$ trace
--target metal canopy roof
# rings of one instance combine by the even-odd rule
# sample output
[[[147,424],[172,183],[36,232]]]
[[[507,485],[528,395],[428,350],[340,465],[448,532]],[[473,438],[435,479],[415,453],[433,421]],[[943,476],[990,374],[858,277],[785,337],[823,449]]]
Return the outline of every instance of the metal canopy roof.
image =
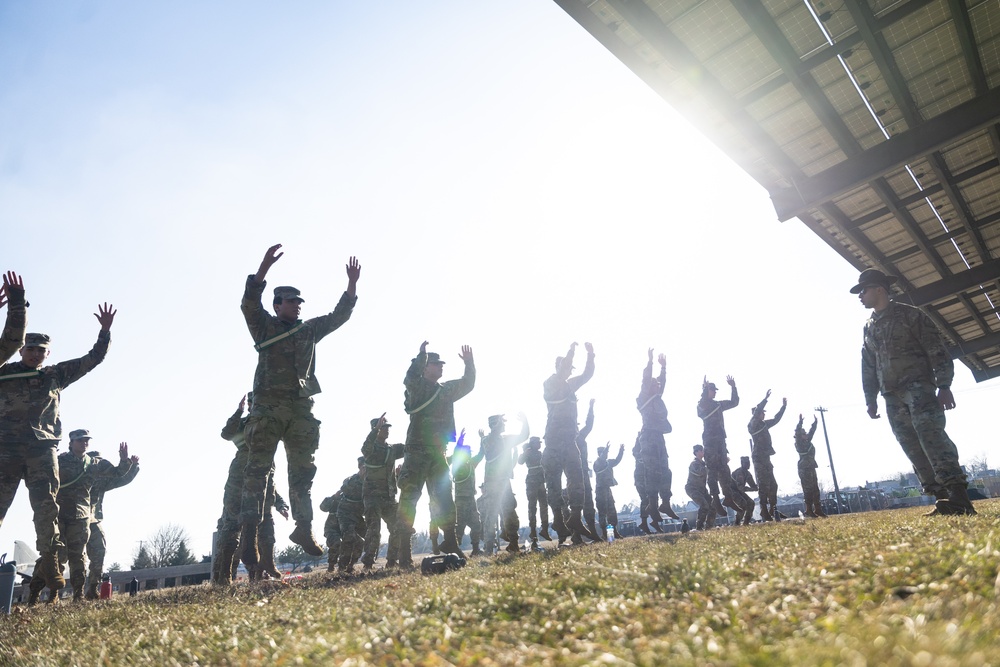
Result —
[[[770,193],[779,220],[797,217],[857,269],[875,267],[900,277],[897,300],[910,302],[926,311],[951,341],[954,355],[971,369],[977,382],[1000,375],[1000,22],[999,0],[554,0],[636,74],[722,148]]]

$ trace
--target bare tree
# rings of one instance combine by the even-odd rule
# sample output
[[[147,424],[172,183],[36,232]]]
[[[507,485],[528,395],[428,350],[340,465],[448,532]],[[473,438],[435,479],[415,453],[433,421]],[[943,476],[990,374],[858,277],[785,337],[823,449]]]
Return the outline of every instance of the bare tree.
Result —
[[[173,564],[183,544],[186,552],[186,543],[190,541],[184,529],[174,524],[167,524],[162,526],[148,539],[140,543],[140,547],[136,554],[137,559],[140,552],[144,552],[148,559],[146,567],[163,567]]]
[[[982,452],[971,459],[966,465],[966,467],[971,477],[975,477],[984,476],[989,470],[986,452]]]

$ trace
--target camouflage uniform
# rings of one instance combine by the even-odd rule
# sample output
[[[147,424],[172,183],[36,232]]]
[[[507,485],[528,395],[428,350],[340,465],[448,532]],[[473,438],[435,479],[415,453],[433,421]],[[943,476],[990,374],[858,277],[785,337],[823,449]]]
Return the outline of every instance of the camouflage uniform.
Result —
[[[372,429],[362,446],[366,472],[363,484],[364,511],[367,528],[362,562],[365,567],[372,568],[376,560],[381,542],[381,525],[384,520],[388,529],[388,537],[386,557],[388,567],[393,567],[398,563],[399,545],[403,535],[398,524],[398,505],[396,501],[396,488],[395,461],[404,456],[404,445],[379,442],[376,426],[378,419],[372,419]]]
[[[28,490],[36,533],[36,547],[43,567],[35,570],[55,584],[63,585],[61,573],[55,571],[60,543],[57,523],[58,507],[56,498],[59,486],[56,448],[62,435],[59,407],[61,391],[84,376],[104,360],[110,341],[110,332],[102,330],[87,356],[32,370],[20,361],[0,365],[0,526],[12,502],[22,478]],[[38,334],[28,334],[26,345]]]
[[[642,418],[642,428],[638,439],[643,472],[645,477],[643,485],[646,495],[639,500],[645,505],[646,513],[652,518],[654,525],[661,521],[660,511],[673,516],[675,514],[670,506],[672,479],[664,437],[673,430],[668,418],[668,412],[662,398],[666,374],[665,366],[661,365],[659,377],[655,383],[652,377],[653,360],[649,360],[644,370],[640,392],[636,399],[637,408]],[[658,497],[662,502],[657,506]]]
[[[936,389],[950,387],[954,376],[954,365],[937,328],[927,315],[916,308],[891,301],[886,309],[872,314],[864,329],[864,343],[862,351],[862,381],[866,404],[874,405],[878,391],[885,397],[887,417],[893,432],[904,452],[911,462],[925,493],[945,499],[953,487],[965,491],[967,479],[959,464],[957,448],[945,431],[946,416],[936,396]]]
[[[634,462],[634,471],[633,476],[635,488],[640,499],[639,507],[640,515],[639,530],[647,534],[651,534],[650,528],[647,523],[649,517],[648,508],[649,504],[647,496],[649,492],[646,486],[646,476],[644,464],[641,455],[641,447],[638,435],[631,451]]]
[[[510,482],[516,462],[516,447],[528,439],[529,429],[526,421],[522,421],[522,431],[518,434],[503,435],[503,417],[498,415],[490,418],[491,431],[482,439],[482,450],[486,459],[484,475],[485,493],[487,508],[482,517],[484,540],[484,549],[487,554],[493,554],[499,547],[497,536],[498,519],[501,523],[501,535],[509,537],[507,550],[513,552],[518,550],[519,519],[516,512],[516,502]]]
[[[252,274],[247,280],[241,308],[251,335],[259,349],[258,362],[254,379],[254,395],[245,435],[248,448],[248,459],[244,474],[241,508],[241,523],[255,527],[263,519],[268,474],[272,468],[278,442],[284,442],[288,468],[289,496],[292,517],[297,524],[292,540],[312,542],[311,525],[313,514],[310,493],[316,470],[314,456],[319,443],[319,421],[312,414],[313,396],[322,390],[315,376],[315,346],[321,339],[344,324],[350,317],[357,300],[345,291],[332,313],[294,323],[288,323],[265,311],[260,299],[267,282],[257,282]],[[269,344],[282,335],[286,337]]]
[[[705,462],[696,456],[689,466],[689,472],[687,482],[685,486],[685,492],[698,506],[698,512],[696,522],[696,528],[701,531],[707,527],[711,528],[715,525],[713,501],[708,492],[707,485],[708,468]]]
[[[541,535],[544,539],[548,539],[548,510],[545,486],[545,479],[542,465],[541,442],[540,438],[532,438],[524,447],[517,463],[526,465],[527,469],[525,483],[531,542],[537,542],[539,535],[537,528],[537,514],[541,513]]]
[[[410,418],[406,439],[404,460],[400,474],[399,484],[401,491],[398,516],[403,536],[400,542],[400,565],[412,567],[411,544],[408,535],[412,536],[416,505],[426,484],[431,501],[432,519],[440,525],[444,532],[444,547],[447,552],[460,553],[455,532],[456,514],[446,453],[447,443],[455,440],[454,403],[473,390],[475,383],[475,367],[472,358],[466,360],[463,378],[442,383],[430,381],[423,376],[428,360],[428,353],[422,352],[412,360],[404,379],[404,406]]]
[[[469,527],[473,556],[481,553],[480,545],[483,531],[482,521],[478,510],[475,496],[476,488],[476,481],[475,468],[483,459],[486,453],[483,448],[474,456],[470,456],[469,448],[456,446],[451,462],[456,510],[456,536],[460,543],[467,527]]]
[[[58,458],[60,485],[57,497],[59,508],[58,523],[63,545],[59,549],[60,569],[68,562],[70,570],[70,582],[74,590],[74,597],[78,599],[83,597],[86,575],[86,567],[84,554],[90,535],[90,525],[92,518],[92,507],[91,490],[98,481],[125,477],[132,465],[129,459],[122,459],[117,467],[106,459],[85,453],[81,459],[71,452],[63,452]]]
[[[718,500],[720,488],[724,498],[723,504],[738,511],[745,508],[741,506],[740,501],[736,495],[728,463],[728,454],[723,412],[739,405],[739,398],[736,386],[731,386],[731,400],[719,401],[704,396],[697,405],[698,416],[703,419],[703,443],[705,450],[705,461],[708,471],[708,487],[714,499]]]
[[[366,531],[364,512],[364,501],[363,492],[364,482],[363,477],[359,472],[344,480],[340,492],[340,499],[336,514],[342,540],[341,551],[338,563],[338,571],[343,574],[350,573],[357,558],[355,554],[360,555],[364,546],[364,539]]]
[[[736,514],[735,524],[749,524],[752,519],[755,503],[745,491],[748,489],[756,492],[758,488],[749,469],[750,462],[749,457],[741,457],[741,467],[733,470],[731,474],[734,485],[734,491],[739,500],[737,504],[741,505],[741,509]]]
[[[752,446],[751,455],[759,486],[759,498],[761,506],[761,516],[763,520],[777,519],[777,484],[774,476],[771,458],[775,453],[769,430],[779,422],[784,413],[786,407],[784,403],[773,418],[768,420],[763,419],[764,409],[768,400],[766,396],[753,410],[753,414],[748,426],[748,430],[751,436]]]
[[[593,465],[596,481],[596,495],[597,517],[603,533],[607,539],[606,526],[612,526],[615,533],[617,532],[618,514],[612,489],[617,483],[612,469],[622,461],[624,449],[620,450],[619,455],[614,459],[608,459],[608,447],[600,447],[598,451],[598,457]]]
[[[815,433],[817,426],[815,419],[808,433],[802,428],[802,419],[800,418],[794,434],[795,442],[795,448],[799,455],[798,471],[802,488],[807,516],[814,517],[825,515],[820,504],[820,492],[816,470],[818,466],[815,455],[815,448],[812,443],[812,439]]]
[[[324,535],[328,550],[328,571],[333,572],[338,563],[342,545],[342,537],[337,516],[342,492],[338,490],[335,494],[324,499],[320,504],[320,510],[328,513],[324,526]]]
[[[560,540],[578,528],[566,525],[563,515],[562,474],[566,475],[571,520],[578,519],[583,509],[585,498],[585,487],[582,460],[577,441],[578,429],[578,419],[576,391],[592,378],[595,370],[594,354],[589,352],[583,374],[563,380],[558,373],[552,375],[543,383],[543,395],[547,405],[547,421],[544,435],[545,447],[542,454],[547,496],[553,516],[553,526],[559,534]],[[577,526],[583,527],[581,519]],[[563,363],[571,363],[560,358]]]
[[[588,409],[588,413],[583,427],[579,431],[577,438],[577,446],[580,452],[581,462],[583,470],[584,493],[583,514],[584,520],[592,533],[596,536],[600,536],[597,525],[595,504],[589,459],[587,438],[593,429],[594,419],[593,402],[591,402]],[[581,539],[577,536],[577,542]]]
[[[87,599],[97,599],[97,589],[103,570],[104,562],[106,555],[106,536],[102,528],[103,514],[103,500],[106,492],[127,485],[133,481],[139,472],[138,464],[133,463],[126,474],[120,477],[113,476],[100,479],[96,482],[91,490],[91,512],[90,535],[86,547],[86,555],[90,562],[88,574],[87,589]],[[90,456],[99,457],[99,452],[94,451],[90,452]]]
[[[7,289],[7,314],[0,343],[0,363],[6,362],[24,346],[26,327],[26,305],[24,289],[11,285]]]

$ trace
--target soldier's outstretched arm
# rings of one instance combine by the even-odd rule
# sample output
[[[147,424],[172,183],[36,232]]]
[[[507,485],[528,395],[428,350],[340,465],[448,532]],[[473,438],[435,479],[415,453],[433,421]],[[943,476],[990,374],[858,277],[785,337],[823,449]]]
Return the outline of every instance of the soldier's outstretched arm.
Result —
[[[6,362],[10,358],[23,346],[26,330],[26,306],[23,283],[21,277],[13,271],[9,271],[3,275],[3,285],[0,289],[0,306],[10,303],[0,343],[0,363]]]
[[[348,286],[346,291],[350,297],[356,297],[356,287],[361,271],[360,263],[358,261],[355,256],[351,256],[346,266],[346,270],[348,278]]]
[[[266,275],[273,264],[277,262],[284,253],[278,251],[283,245],[279,243],[272,246],[267,250],[262,260],[257,272],[254,277],[255,282],[262,283],[265,281]]]

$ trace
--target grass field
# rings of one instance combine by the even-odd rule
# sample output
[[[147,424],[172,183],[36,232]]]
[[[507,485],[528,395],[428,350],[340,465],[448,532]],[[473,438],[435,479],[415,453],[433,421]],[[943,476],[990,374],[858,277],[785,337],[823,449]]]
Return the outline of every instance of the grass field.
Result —
[[[978,517],[924,517],[919,509],[858,514],[824,520],[792,521],[691,534],[630,539],[527,556],[474,560],[463,570],[429,578],[413,572],[342,580],[317,572],[290,586],[265,583],[220,590],[205,586],[154,592],[95,603],[20,608],[0,628],[0,662],[5,665],[243,665],[416,664],[431,665],[554,664],[779,665],[909,665],[1000,666],[1000,576],[1000,500],[977,502]]]

